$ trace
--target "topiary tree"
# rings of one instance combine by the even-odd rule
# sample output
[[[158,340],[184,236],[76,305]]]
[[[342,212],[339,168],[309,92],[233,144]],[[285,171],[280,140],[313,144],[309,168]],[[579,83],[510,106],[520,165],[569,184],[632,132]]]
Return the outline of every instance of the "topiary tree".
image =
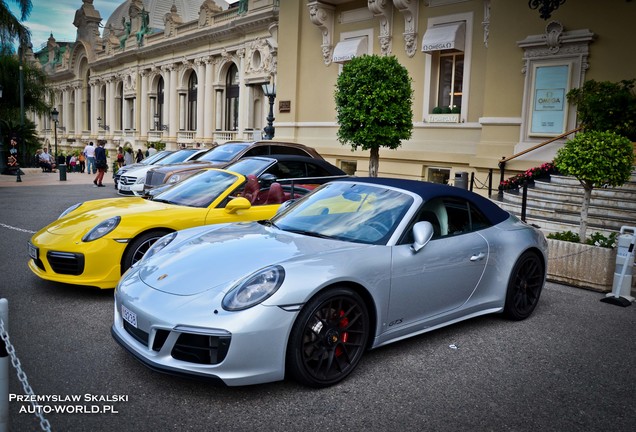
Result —
[[[380,146],[395,149],[401,145],[401,140],[410,139],[412,128],[412,93],[411,80],[406,69],[392,56],[364,55],[353,59],[345,64],[336,84],[335,99],[339,127],[338,138],[341,143],[351,145],[353,150],[359,149],[370,150],[369,176],[377,178]]]
[[[570,90],[567,94],[568,101],[576,106],[578,120],[585,130],[610,130],[636,141],[636,94],[634,90],[636,79],[631,79],[618,82],[587,80],[582,87]]]
[[[579,236],[581,242],[585,243],[587,227],[588,213],[592,190],[596,187],[606,185],[615,187],[624,184],[630,177],[634,160],[634,150],[630,139],[610,131],[596,131],[590,130],[576,135],[573,139],[567,141],[563,147],[558,149],[554,164],[561,174],[575,176],[584,188],[584,197],[581,209]]]

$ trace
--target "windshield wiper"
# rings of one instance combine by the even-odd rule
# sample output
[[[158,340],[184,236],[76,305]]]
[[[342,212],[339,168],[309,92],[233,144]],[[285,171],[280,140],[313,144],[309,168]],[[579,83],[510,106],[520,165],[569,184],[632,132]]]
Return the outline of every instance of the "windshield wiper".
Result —
[[[174,202],[169,200],[163,199],[154,198],[151,200],[157,202],[161,203],[172,204],[177,204]]]
[[[335,239],[331,236],[330,236],[315,232],[306,230],[290,229],[286,229],[283,231],[286,231],[298,234],[314,237],[326,239]]]
[[[280,230],[280,229],[271,219],[267,219],[265,220],[259,220],[258,223],[265,226],[272,227],[276,228]]]

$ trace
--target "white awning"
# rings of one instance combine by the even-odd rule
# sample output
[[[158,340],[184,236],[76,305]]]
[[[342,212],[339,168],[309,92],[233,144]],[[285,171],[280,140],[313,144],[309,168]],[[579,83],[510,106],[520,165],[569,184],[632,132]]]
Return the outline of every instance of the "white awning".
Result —
[[[465,46],[465,22],[436,26],[427,29],[422,41],[422,51],[429,54],[437,51],[453,49],[463,51]]]
[[[368,53],[367,44],[367,38],[365,37],[359,38],[349,39],[338,43],[334,49],[332,60],[335,63],[344,63],[351,60],[354,57],[361,56]]]

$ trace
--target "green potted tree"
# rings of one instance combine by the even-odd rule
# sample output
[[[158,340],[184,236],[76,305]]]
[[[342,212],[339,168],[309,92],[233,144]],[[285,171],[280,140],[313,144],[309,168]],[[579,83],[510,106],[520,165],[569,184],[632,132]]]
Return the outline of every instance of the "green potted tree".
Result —
[[[616,249],[586,244],[589,207],[594,188],[601,186],[621,186],[630,178],[634,159],[633,147],[629,138],[610,131],[586,130],[567,142],[557,153],[554,164],[561,174],[573,176],[579,181],[583,188],[583,196],[578,237],[580,243],[555,239],[548,239],[551,260],[548,269],[550,279],[608,292],[612,286],[614,264],[616,255]],[[563,259],[574,256],[578,259]]]
[[[369,177],[376,177],[378,173],[380,147],[396,149],[401,145],[401,141],[410,138],[412,129],[412,93],[411,80],[406,69],[392,56],[363,55],[352,60],[345,64],[336,84],[335,99],[339,127],[337,135],[340,143],[351,145],[352,149],[370,150],[369,169]]]

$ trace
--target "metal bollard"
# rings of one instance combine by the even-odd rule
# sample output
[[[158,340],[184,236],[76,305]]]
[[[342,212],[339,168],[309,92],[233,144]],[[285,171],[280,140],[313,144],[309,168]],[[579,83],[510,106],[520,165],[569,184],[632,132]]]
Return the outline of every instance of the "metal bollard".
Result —
[[[61,164],[58,166],[59,174],[59,180],[62,181],[66,181],[67,177],[67,165],[65,164]]]
[[[4,432],[8,431],[9,411],[9,367],[10,361],[4,340],[0,338],[0,432]],[[0,301],[0,320],[2,320],[5,332],[8,332],[8,301],[3,298]]]

